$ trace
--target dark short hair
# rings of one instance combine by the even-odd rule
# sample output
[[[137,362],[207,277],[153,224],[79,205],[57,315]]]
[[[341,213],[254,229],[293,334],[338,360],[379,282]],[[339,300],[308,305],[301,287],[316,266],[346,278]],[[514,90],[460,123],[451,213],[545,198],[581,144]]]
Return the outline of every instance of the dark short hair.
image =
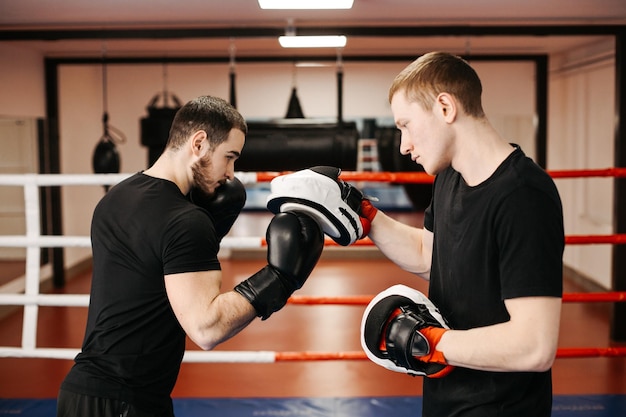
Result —
[[[246,135],[248,130],[246,121],[238,111],[230,104],[226,101],[220,98],[211,96],[200,96],[181,107],[176,114],[170,129],[167,148],[177,149],[184,144],[191,135],[198,131],[203,130],[207,133],[209,142],[213,148],[226,140],[231,130],[236,129],[240,130]]]

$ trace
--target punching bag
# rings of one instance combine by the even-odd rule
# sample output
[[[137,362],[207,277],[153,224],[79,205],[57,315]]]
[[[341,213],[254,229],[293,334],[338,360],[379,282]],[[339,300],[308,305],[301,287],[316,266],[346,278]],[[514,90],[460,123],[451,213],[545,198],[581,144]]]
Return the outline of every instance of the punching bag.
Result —
[[[287,112],[285,118],[305,118],[297,94],[296,88],[293,86]]]
[[[112,174],[120,172],[120,157],[115,144],[111,137],[105,134],[99,141],[94,151],[92,159],[92,165],[94,173],[99,174]],[[110,185],[103,185],[105,192],[108,192]]]
[[[175,106],[170,108],[167,101],[168,93],[164,93],[163,96],[164,103],[163,107],[157,107],[157,103],[162,95],[156,94],[147,106],[148,116],[140,119],[141,137],[141,145],[148,147],[148,166],[151,166],[161,154],[165,148],[169,137],[169,131],[177,111],[183,106],[176,96],[172,95]]]
[[[99,174],[120,173],[120,158],[115,143],[108,138],[104,137],[101,138],[96,147],[93,154],[92,163],[94,173]]]
[[[117,129],[109,125],[108,120],[108,113],[105,111],[102,118],[103,124],[103,134],[97,144],[92,157],[92,167],[95,174],[114,174],[120,172],[120,156],[115,144],[116,138],[119,143],[122,143],[126,141],[125,135]],[[105,191],[108,191],[109,187],[108,185],[104,185]],[[111,133],[116,136],[111,136]]]

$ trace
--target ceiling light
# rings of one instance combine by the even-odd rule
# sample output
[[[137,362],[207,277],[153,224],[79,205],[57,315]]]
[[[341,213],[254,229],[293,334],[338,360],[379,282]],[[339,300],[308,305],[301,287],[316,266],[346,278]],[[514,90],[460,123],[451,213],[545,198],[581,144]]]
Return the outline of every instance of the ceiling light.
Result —
[[[353,4],[354,0],[257,0],[261,9],[351,9]]]
[[[295,65],[296,68],[311,68],[328,67],[333,66],[335,65],[330,63],[314,62],[296,62]]]
[[[284,48],[295,48],[318,47],[345,47],[347,40],[346,36],[341,35],[323,36],[301,36],[288,35],[284,36],[279,36],[279,44]]]

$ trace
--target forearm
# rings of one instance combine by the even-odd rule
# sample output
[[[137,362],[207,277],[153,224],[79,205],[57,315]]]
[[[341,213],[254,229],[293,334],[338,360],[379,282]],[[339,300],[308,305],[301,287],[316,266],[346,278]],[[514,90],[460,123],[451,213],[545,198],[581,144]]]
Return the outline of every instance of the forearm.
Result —
[[[404,270],[417,274],[426,279],[429,279],[432,256],[432,250],[425,242],[426,234],[425,230],[404,224],[379,211],[371,224],[371,229],[369,235],[370,238],[384,255]]]
[[[556,352],[558,339],[560,304],[560,298],[535,297],[526,299],[519,299],[516,303],[527,303],[530,311],[535,310],[528,315],[516,313],[509,322],[466,330],[450,330],[445,333],[437,346],[437,350],[441,351],[449,364],[461,367],[490,371],[544,371],[550,368],[554,360]]]
[[[236,335],[255,318],[256,312],[249,302],[234,291],[229,291],[218,295],[214,298],[197,304],[194,312],[190,309],[187,317],[178,317],[181,324],[191,340],[204,350],[211,350],[221,343]]]
[[[204,271],[170,275],[165,276],[165,286],[171,306],[181,326],[192,341],[205,350],[209,350],[236,334],[254,319],[255,311],[248,301],[233,291],[221,293],[221,271]]]
[[[197,330],[196,334],[199,339],[198,341],[194,340],[203,350],[211,350],[221,343],[229,339],[237,334],[253,321],[256,316],[256,312],[250,303],[243,297],[234,291],[228,291],[217,296],[212,302],[205,316],[205,320]]]

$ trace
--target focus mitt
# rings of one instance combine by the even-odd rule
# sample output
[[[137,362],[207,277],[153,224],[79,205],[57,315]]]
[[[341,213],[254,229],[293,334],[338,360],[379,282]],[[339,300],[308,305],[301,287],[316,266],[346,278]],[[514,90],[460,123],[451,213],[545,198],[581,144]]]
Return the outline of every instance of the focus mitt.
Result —
[[[341,169],[328,166],[319,166],[276,177],[271,182],[271,192],[267,200],[267,207],[272,213],[285,212],[303,212],[314,218],[325,233],[340,245],[347,246],[366,236],[369,231],[369,222],[367,218],[361,217],[361,204],[364,197],[361,191],[339,179]]]
[[[439,311],[425,295],[418,291],[403,285],[395,285],[375,296],[365,309],[361,325],[361,345],[369,359],[379,365],[392,371],[434,378],[444,377],[454,368],[446,363],[443,354],[436,350],[436,345],[445,331],[450,329]]]

